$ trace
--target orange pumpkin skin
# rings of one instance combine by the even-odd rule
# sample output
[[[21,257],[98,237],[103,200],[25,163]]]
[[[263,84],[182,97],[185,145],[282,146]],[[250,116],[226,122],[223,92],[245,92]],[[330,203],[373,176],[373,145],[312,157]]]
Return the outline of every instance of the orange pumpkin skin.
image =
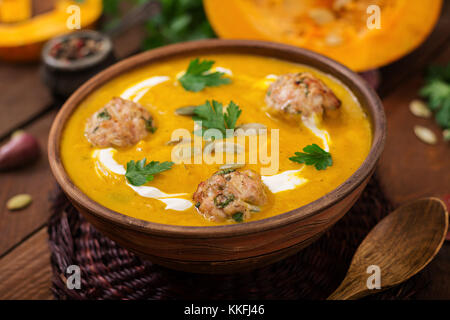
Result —
[[[306,13],[319,8],[327,8],[334,1],[292,0],[267,0],[258,1],[258,7],[255,0],[203,0],[206,13],[213,28],[219,37],[234,39],[250,39],[280,42],[305,48],[320,53],[340,62],[355,71],[364,71],[380,67],[396,60],[409,53],[419,46],[431,32],[439,17],[444,0],[404,0],[378,1],[382,3],[387,3],[388,10],[381,12],[381,29],[370,29],[366,28],[358,30],[351,30],[351,23],[342,28],[344,37],[340,44],[328,45],[324,39],[327,32],[334,32],[341,21],[339,15],[336,15],[336,25],[317,25]],[[301,21],[294,10],[283,12],[280,8],[287,3],[293,4],[297,1],[307,8]],[[365,9],[361,14],[360,19],[368,19],[372,13],[367,13]],[[359,0],[363,2],[373,3],[377,1]],[[273,8],[281,10],[270,10],[268,2]],[[291,20],[297,24],[292,23],[293,28],[289,29]]]
[[[32,18],[25,21],[18,22],[14,25],[0,24],[0,60],[17,63],[38,61],[40,58],[42,47],[50,38],[66,33],[71,32],[66,26],[66,21],[70,14],[66,10],[68,6],[73,4],[77,5],[76,2],[69,0],[58,0],[57,4],[54,10]],[[84,4],[79,4],[81,12],[81,25],[82,29],[93,29],[101,15],[103,7],[102,0],[85,0]],[[31,37],[26,33],[34,33]],[[28,30],[28,32],[22,32],[19,30]],[[37,30],[44,30],[41,32],[34,32]]]

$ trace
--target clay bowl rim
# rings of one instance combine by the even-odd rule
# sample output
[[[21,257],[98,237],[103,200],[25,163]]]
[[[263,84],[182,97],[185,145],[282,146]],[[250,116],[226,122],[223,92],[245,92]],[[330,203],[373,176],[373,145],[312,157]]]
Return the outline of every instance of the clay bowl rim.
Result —
[[[253,40],[232,40],[214,39],[180,43],[159,48],[139,54],[119,62],[103,71],[88,81],[75,92],[66,102],[57,115],[52,125],[49,137],[48,148],[48,153],[51,169],[58,183],[66,194],[79,206],[86,209],[100,219],[108,221],[123,228],[129,228],[143,233],[176,238],[223,238],[262,232],[307,219],[336,204],[360,186],[372,173],[383,149],[386,137],[386,121],[383,106],[375,91],[360,76],[341,64],[317,53],[304,49],[288,45],[270,42]],[[349,87],[355,96],[366,101],[368,112],[372,122],[373,138],[371,149],[368,155],[360,167],[345,181],[341,185],[322,197],[306,205],[282,214],[260,220],[238,224],[218,226],[183,226],[162,224],[133,218],[104,207],[83,193],[71,180],[65,170],[60,157],[60,142],[62,131],[67,120],[82,100],[92,92],[115,77],[140,66],[174,57],[201,54],[219,53],[246,53],[277,58],[283,60],[295,62],[295,57],[308,61],[314,61],[313,67],[323,72],[329,73]]]

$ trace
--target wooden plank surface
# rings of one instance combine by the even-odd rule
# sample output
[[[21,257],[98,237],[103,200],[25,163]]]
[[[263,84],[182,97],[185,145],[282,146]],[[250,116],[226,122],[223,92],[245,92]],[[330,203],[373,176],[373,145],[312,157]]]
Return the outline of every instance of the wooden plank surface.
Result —
[[[50,191],[55,187],[55,181],[50,171],[47,155],[47,143],[49,130],[52,122],[56,114],[56,110],[47,114],[24,129],[34,135],[39,141],[41,148],[41,158],[35,163],[22,169],[0,173],[0,257],[30,234],[46,223],[50,214],[49,210],[50,204],[48,200]],[[32,204],[24,210],[11,212],[6,207],[6,202],[13,196],[20,193],[25,193],[30,194],[33,198]]]
[[[428,273],[430,280],[426,287],[418,292],[415,298],[423,300],[450,300],[450,243],[446,242],[432,262],[422,271]]]
[[[399,205],[407,201],[427,196],[442,196],[450,193],[450,150],[449,143],[444,142],[442,136],[442,130],[435,122],[434,118],[426,119],[415,117],[409,110],[409,103],[414,99],[420,98],[418,92],[424,83],[423,76],[419,74],[404,82],[383,101],[387,119],[387,139],[385,149],[379,163],[378,172],[384,192],[394,204]],[[420,125],[431,129],[437,136],[439,140],[437,145],[428,145],[418,139],[415,135],[413,129],[415,125]],[[448,44],[446,50],[433,62],[442,64],[450,62],[450,44]]]
[[[0,111],[2,115],[0,118],[0,140],[4,138],[10,131],[40,114],[52,104],[52,99],[48,90],[41,80],[39,72],[39,66],[35,64],[24,64],[20,65],[8,64],[0,62],[0,86],[2,93],[0,96]]]
[[[38,232],[22,243],[22,245],[14,250],[0,261],[0,300],[22,299],[29,300],[54,299],[51,290],[51,279],[50,252],[47,245],[47,228],[41,228]]]

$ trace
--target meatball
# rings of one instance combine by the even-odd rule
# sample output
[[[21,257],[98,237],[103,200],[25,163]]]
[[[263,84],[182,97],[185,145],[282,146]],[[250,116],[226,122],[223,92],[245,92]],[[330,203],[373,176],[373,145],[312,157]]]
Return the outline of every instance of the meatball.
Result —
[[[238,222],[241,222],[250,217],[250,212],[255,212],[259,211],[259,206],[264,205],[267,201],[267,195],[259,174],[251,170],[237,171],[228,169],[219,171],[207,180],[200,183],[196,191],[192,197],[199,211],[206,217],[214,221],[223,221],[231,218]]]
[[[147,136],[148,132],[154,132],[155,128],[153,119],[150,113],[141,105],[132,101],[116,97],[110,101],[101,109],[92,115],[87,121],[85,132],[86,137],[90,143],[97,147],[127,147],[135,144]]]
[[[308,73],[298,73],[296,74],[286,74],[279,77],[269,88],[266,97],[266,102],[269,108],[285,114],[300,114],[303,116],[308,117],[314,114],[322,117],[323,113],[337,109],[341,106],[341,102],[330,89],[319,79]]]

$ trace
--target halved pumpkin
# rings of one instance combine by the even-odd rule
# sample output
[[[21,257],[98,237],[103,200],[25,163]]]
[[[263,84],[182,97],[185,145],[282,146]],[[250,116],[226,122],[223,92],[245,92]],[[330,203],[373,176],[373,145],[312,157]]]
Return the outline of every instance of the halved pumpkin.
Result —
[[[0,59],[10,61],[31,61],[39,58],[42,45],[48,40],[53,37],[73,31],[67,27],[67,22],[72,13],[67,10],[70,5],[77,5],[80,9],[81,28],[87,28],[92,27],[102,13],[102,0],[22,0],[0,0]],[[45,12],[35,12],[37,6]]]
[[[439,17],[443,0],[282,0],[203,0],[205,9],[210,22],[216,33],[222,38],[267,40],[291,44],[318,52],[336,60],[356,71],[364,71],[382,66],[395,60],[410,52],[422,43],[432,30]],[[371,5],[376,5],[380,10],[379,20],[375,20],[376,11],[370,11]],[[379,21],[380,29],[374,28]]]

